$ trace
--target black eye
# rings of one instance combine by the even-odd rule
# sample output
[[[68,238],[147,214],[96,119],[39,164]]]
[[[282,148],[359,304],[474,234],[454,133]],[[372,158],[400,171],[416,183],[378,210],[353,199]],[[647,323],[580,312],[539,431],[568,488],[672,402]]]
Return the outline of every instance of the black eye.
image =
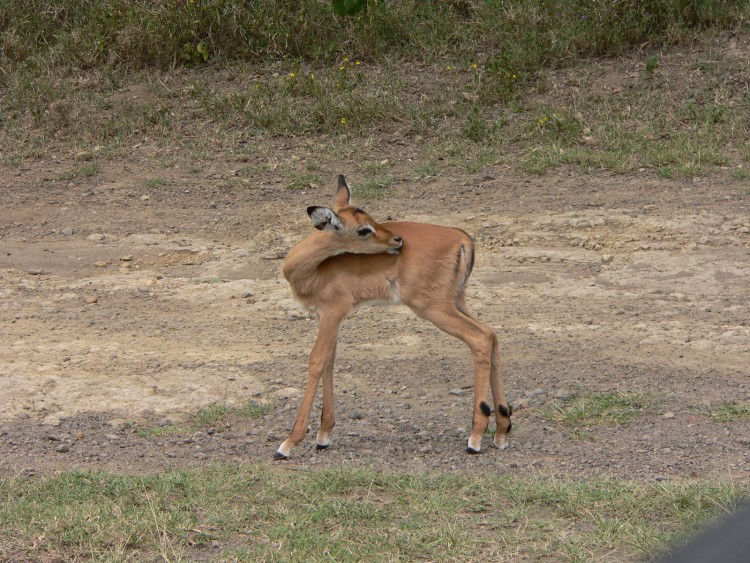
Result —
[[[357,234],[362,237],[365,237],[374,231],[369,227],[364,227],[357,230]]]

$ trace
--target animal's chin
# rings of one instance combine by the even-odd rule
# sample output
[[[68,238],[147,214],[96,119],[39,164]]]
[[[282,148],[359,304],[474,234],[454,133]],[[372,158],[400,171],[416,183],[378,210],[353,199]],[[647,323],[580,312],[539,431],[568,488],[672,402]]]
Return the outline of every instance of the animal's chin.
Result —
[[[396,255],[400,254],[401,250],[400,246],[399,248],[389,249],[387,251],[388,254]]]

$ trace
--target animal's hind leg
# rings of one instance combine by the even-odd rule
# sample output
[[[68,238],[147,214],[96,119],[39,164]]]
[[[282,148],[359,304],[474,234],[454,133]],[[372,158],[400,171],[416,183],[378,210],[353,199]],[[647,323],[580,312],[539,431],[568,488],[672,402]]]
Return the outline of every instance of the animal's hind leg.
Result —
[[[501,360],[499,344],[495,334],[493,339],[490,372],[490,382],[496,419],[496,432],[494,438],[494,445],[500,449],[506,449],[508,446],[508,435],[512,426],[510,418],[512,413],[512,410],[506,399],[502,377],[501,366]],[[460,312],[466,316],[471,318],[478,322],[468,310],[465,299],[465,292],[461,292],[457,301],[457,306]]]
[[[487,428],[492,410],[487,401],[489,389],[492,353],[492,343],[495,336],[491,330],[478,321],[462,313],[457,307],[445,308],[421,308],[410,305],[413,310],[421,317],[430,321],[443,331],[460,339],[467,344],[472,352],[475,375],[474,388],[474,400],[472,428],[467,447],[467,453],[479,453],[481,449],[481,439]]]
[[[494,445],[500,449],[506,449],[508,446],[508,436],[512,425],[511,420],[512,410],[506,399],[501,372],[501,361],[499,345],[496,337],[493,343],[492,360],[490,374],[490,382],[495,409],[496,419],[496,432],[494,438]]]

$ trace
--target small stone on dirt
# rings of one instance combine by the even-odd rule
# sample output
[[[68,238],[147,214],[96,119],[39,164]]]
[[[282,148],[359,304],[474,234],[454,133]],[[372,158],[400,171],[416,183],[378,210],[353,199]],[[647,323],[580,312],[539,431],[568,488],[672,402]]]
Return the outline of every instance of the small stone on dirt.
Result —
[[[126,262],[132,261],[133,260],[133,256],[132,254],[130,255],[126,255],[121,257],[120,260]]]
[[[530,398],[537,397],[546,394],[546,390],[539,388],[533,390],[525,392],[525,395]]]
[[[65,453],[69,451],[69,446],[65,444],[59,444],[55,449],[55,451],[61,453]]]
[[[529,402],[527,398],[519,398],[514,401],[513,405],[513,409],[515,410],[519,410],[523,409],[528,408]]]
[[[173,421],[168,417],[163,417],[159,422],[159,426],[162,427],[172,426],[173,425]]]
[[[101,261],[97,261],[93,264],[98,267],[105,267],[109,264],[108,263],[107,261],[99,260]]]
[[[670,411],[663,414],[662,418],[667,419],[671,419],[675,418],[675,413]]]
[[[348,415],[350,419],[355,420],[360,420],[363,418],[363,414],[361,412],[357,411],[351,411]]]
[[[449,391],[449,393],[456,396],[460,396],[464,394],[464,392],[463,390],[458,388],[454,388]]]
[[[556,399],[563,400],[567,400],[571,398],[572,394],[569,390],[565,389],[559,389],[554,392],[553,397]]]
[[[94,295],[90,295],[92,296],[86,296],[85,298],[85,302],[88,304],[94,304],[98,302],[98,297]]]

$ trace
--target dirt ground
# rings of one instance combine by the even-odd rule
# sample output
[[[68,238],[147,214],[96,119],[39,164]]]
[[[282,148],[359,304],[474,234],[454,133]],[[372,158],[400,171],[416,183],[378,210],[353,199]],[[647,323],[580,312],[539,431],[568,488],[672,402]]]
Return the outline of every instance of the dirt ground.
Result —
[[[482,456],[464,454],[471,413],[472,362],[465,346],[401,307],[358,309],[342,327],[335,376],[338,421],[329,451],[315,453],[316,409],[309,434],[285,467],[358,465],[400,470],[485,471],[570,477],[610,476],[642,480],[723,478],[746,481],[750,478],[750,420],[720,421],[710,415],[719,404],[750,400],[750,197],[740,181],[711,177],[677,181],[656,178],[647,172],[628,176],[588,175],[566,169],[543,176],[519,176],[498,167],[487,172],[416,180],[396,163],[393,173],[398,180],[387,197],[356,203],[379,219],[415,220],[462,227],[477,239],[478,257],[468,291],[470,307],[500,336],[506,387],[515,410],[511,449],[500,453],[486,436]],[[306,205],[331,203],[337,173],[347,173],[356,198],[358,174],[351,166],[325,172],[329,184],[293,191],[271,173],[234,182],[243,163],[218,158],[196,173],[178,165],[166,168],[154,164],[158,148],[142,146],[128,160],[102,161],[100,172],[91,178],[61,179],[74,163],[56,157],[0,171],[0,321],[4,329],[0,344],[0,476],[34,475],[72,469],[97,469],[137,473],[223,461],[268,462],[292,425],[306,377],[306,359],[316,333],[316,320],[296,307],[280,271],[285,252],[310,230]],[[593,426],[582,436],[541,416],[552,402],[615,391],[644,394],[653,399],[639,416],[621,426]],[[276,404],[275,412],[256,419],[230,414],[213,427],[195,427],[194,414],[208,405],[241,406],[251,400]],[[308,147],[278,143],[279,158],[315,158]],[[384,147],[382,157],[397,163],[403,147]],[[149,188],[143,179],[156,176],[167,183]]]

